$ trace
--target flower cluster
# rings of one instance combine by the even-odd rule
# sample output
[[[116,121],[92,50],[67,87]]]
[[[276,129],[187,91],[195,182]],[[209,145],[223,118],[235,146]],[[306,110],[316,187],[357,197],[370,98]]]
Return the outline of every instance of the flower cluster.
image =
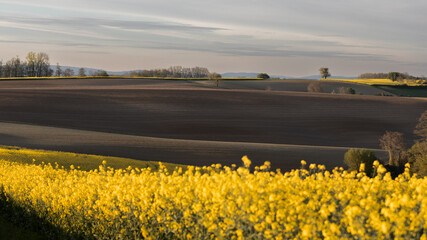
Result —
[[[7,201],[34,213],[40,218],[68,233],[98,239],[296,239],[426,239],[427,217],[427,178],[421,179],[410,175],[408,170],[396,179],[392,179],[389,173],[385,173],[381,165],[376,164],[377,176],[370,178],[359,172],[349,172],[338,169],[327,171],[321,166],[311,165],[309,171],[304,168],[284,173],[268,171],[269,163],[251,173],[249,169],[250,160],[245,156],[245,166],[236,169],[217,165],[206,167],[190,167],[184,172],[179,169],[170,174],[163,166],[158,172],[139,168],[113,169],[103,163],[98,170],[82,171],[76,167],[66,170],[57,166],[24,164],[0,161],[0,179],[1,201]]]

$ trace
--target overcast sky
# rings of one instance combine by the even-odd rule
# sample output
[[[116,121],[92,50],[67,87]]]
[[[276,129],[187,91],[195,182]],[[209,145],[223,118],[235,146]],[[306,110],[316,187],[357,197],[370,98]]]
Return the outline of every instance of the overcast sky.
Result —
[[[51,64],[67,66],[100,68],[113,71],[167,67],[172,65],[208,67],[213,72],[262,72],[292,76],[300,76],[318,74],[318,67],[329,67],[332,75],[356,76],[361,73],[399,71],[417,75],[427,75],[427,1],[423,0],[282,0],[158,0],[154,1],[138,0],[0,0],[0,59],[7,60],[17,55],[23,58],[30,51],[49,53]]]

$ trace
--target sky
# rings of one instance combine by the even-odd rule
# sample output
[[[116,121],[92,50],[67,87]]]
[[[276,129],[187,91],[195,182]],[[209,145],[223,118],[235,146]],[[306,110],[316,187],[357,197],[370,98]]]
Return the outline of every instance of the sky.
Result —
[[[113,71],[161,68],[178,65],[186,67],[200,66],[216,72],[265,72],[271,75],[302,76],[318,74],[319,67],[328,67],[332,75],[355,76],[367,72],[388,72],[392,71],[407,72],[415,76],[427,75],[427,0],[321,0],[158,0],[154,1],[134,0],[0,0],[0,60],[4,61],[16,56],[24,58],[29,51],[45,52],[49,55],[51,64],[66,66],[98,68]]]

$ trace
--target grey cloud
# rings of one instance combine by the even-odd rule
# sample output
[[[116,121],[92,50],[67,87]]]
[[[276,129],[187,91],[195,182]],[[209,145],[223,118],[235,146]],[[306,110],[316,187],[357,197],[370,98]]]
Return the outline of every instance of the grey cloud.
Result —
[[[99,44],[94,44],[78,42],[72,42],[62,41],[50,40],[49,43],[50,44],[61,46],[65,46],[70,47],[68,46],[75,47],[94,47],[103,46]],[[46,41],[42,41],[24,40],[1,40],[0,38],[0,43],[11,43],[30,44],[46,44]]]
[[[54,26],[66,26],[76,28],[86,28],[101,27],[106,26],[118,28],[124,30],[166,30],[175,31],[198,32],[208,32],[218,30],[225,30],[220,28],[197,26],[186,24],[181,24],[170,22],[138,21],[120,20],[116,20],[97,18],[47,18],[25,17],[21,17],[11,16],[3,15],[5,16],[0,16],[0,20],[11,22],[18,23]]]
[[[127,46],[131,48],[143,48],[171,50],[195,51],[216,53],[221,55],[232,56],[269,57],[305,57],[324,58],[347,59],[366,61],[375,61],[390,62],[389,56],[385,55],[380,55],[357,53],[352,53],[336,51],[315,51],[293,50],[280,49],[284,46],[259,45],[239,43],[228,43],[224,42],[204,43],[203,44],[196,42],[184,43],[174,42],[174,43],[142,41],[137,43],[129,43]]]
[[[144,33],[146,34],[135,34],[128,38],[112,40],[107,39],[92,41],[85,39],[70,39],[69,41],[49,40],[49,44],[72,47],[108,47],[113,46],[135,48],[168,49],[173,50],[196,51],[216,53],[221,55],[234,56],[290,57],[308,57],[323,58],[354,59],[374,61],[389,61],[387,56],[381,56],[368,54],[350,53],[336,51],[311,51],[297,50],[304,48],[304,45],[311,46],[316,46],[317,50],[323,47],[362,47],[343,44],[332,41],[292,41],[278,42],[280,41],[257,40],[248,35],[230,36],[212,36],[218,41],[200,41],[192,39],[187,39],[175,37],[160,37],[154,34]],[[80,29],[83,25],[85,29],[106,26],[115,27],[120,29],[141,30],[158,30],[191,31],[200,34],[200,32],[208,33],[220,29],[214,28],[210,28],[188,25],[181,25],[172,23],[168,23],[141,21],[135,21],[113,20],[94,18],[80,18],[64,19],[42,18],[31,18],[8,16],[0,16],[0,20],[41,25],[58,25],[78,28]],[[42,44],[46,42],[24,41],[22,40],[13,42],[38,43]]]

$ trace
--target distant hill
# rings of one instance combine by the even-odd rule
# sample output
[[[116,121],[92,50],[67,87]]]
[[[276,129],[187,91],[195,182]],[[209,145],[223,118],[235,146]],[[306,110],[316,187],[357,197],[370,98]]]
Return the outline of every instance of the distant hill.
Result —
[[[225,73],[222,73],[221,76],[225,78],[256,78],[259,73],[255,73],[239,72],[229,72]]]
[[[357,79],[357,77],[353,77],[339,76],[332,76],[327,78],[332,79]],[[301,79],[319,79],[322,77],[319,75],[312,75],[308,76],[298,77]]]
[[[226,73],[222,73],[221,76],[225,78],[256,78],[259,73],[255,73],[241,72],[228,72]],[[280,75],[270,75],[271,78],[293,78],[291,77]]]
[[[221,76],[225,78],[256,78],[259,73],[249,72],[225,72],[227,73],[222,73]],[[320,79],[320,75],[314,75],[299,77],[295,77],[280,75],[275,75],[269,74],[271,78],[292,79]],[[126,76],[129,75],[131,71],[127,71],[108,71],[106,72],[110,75],[122,76]],[[79,75],[78,74],[80,67],[62,66],[61,65],[61,69],[64,70],[68,68],[73,70],[75,75]],[[91,72],[101,71],[105,71],[102,69],[88,68],[84,68],[87,75],[90,75]],[[335,76],[331,76],[330,79],[357,79],[357,77]],[[50,65],[51,68],[54,72],[56,69],[56,65]],[[134,71],[138,71],[140,70],[136,70]]]
[[[255,78],[260,73],[240,72],[229,72],[225,73],[221,73],[222,77],[227,78],[240,78],[238,77],[247,78]],[[273,75],[269,74],[271,78],[299,79],[319,79],[321,78],[320,75],[314,75],[299,77],[295,77],[280,75]],[[334,76],[332,76],[328,78],[335,79],[357,79],[357,77]]]
[[[106,71],[109,75],[119,75],[117,76],[125,75],[129,74],[130,71],[116,71],[118,72],[110,71]],[[78,75],[80,67],[62,66],[60,66],[62,70],[64,70],[68,68],[74,71],[74,75]],[[103,69],[88,68],[84,68],[86,73],[86,75],[90,75],[91,72],[101,71],[105,71]],[[56,65],[51,65],[50,67],[55,73],[56,69]]]

